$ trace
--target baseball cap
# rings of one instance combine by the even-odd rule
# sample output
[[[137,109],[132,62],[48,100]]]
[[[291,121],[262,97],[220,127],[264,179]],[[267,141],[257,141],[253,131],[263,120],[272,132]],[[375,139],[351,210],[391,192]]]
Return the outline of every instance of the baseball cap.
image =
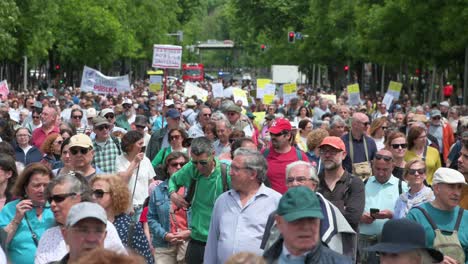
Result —
[[[147,111],[150,109],[144,104],[139,104],[137,108],[138,109],[145,110],[143,111]]]
[[[292,222],[299,219],[306,218],[316,218],[323,219],[323,216],[319,201],[316,194],[311,190],[307,187],[303,186],[298,186],[289,189],[281,198],[278,205],[277,214],[281,216],[288,222]]]
[[[90,138],[90,137],[85,134],[79,134],[72,136],[70,139],[70,145],[69,143],[70,148],[74,147],[91,148],[93,147],[93,144]]]
[[[448,101],[444,101],[440,102],[440,104],[441,106],[450,107],[450,105]]]
[[[148,124],[148,120],[146,116],[142,115],[137,115],[135,118],[134,124],[137,126],[146,126]]]
[[[437,116],[441,117],[439,116],[441,116],[441,111],[436,109],[434,110],[432,110],[430,114],[431,118]]]
[[[100,116],[105,117],[105,115],[109,114],[110,113],[114,114],[114,113],[113,109],[109,108],[107,108],[103,109],[100,113]]]
[[[92,119],[93,125],[95,128],[102,125],[108,125],[110,124],[105,117],[99,116],[97,116]]]
[[[372,246],[364,249],[368,251],[390,253],[397,253],[406,252],[417,249],[421,249],[426,250],[436,263],[441,262],[444,258],[441,252],[432,248],[426,247],[426,237],[424,228],[420,224],[408,219],[391,219],[384,224],[380,242]]]
[[[174,101],[170,99],[166,99],[164,102],[164,105],[167,107],[173,105],[174,105]]]
[[[227,107],[226,107],[224,112],[234,112],[241,113],[242,111],[241,107],[237,106],[239,105],[232,104],[230,105]]]
[[[90,108],[86,110],[86,117],[88,118],[92,118],[96,117],[97,114],[96,109],[92,108]]]
[[[319,148],[326,145],[332,146],[333,148],[338,149],[344,151],[346,151],[346,148],[344,143],[342,139],[338,137],[334,136],[328,136],[324,138],[322,142],[319,146]]]
[[[188,106],[196,106],[196,103],[194,99],[190,98],[189,98],[186,103],[185,105]]]
[[[274,134],[278,134],[282,132],[283,131],[291,131],[292,129],[291,123],[287,119],[283,118],[279,118],[275,120],[274,120],[272,124],[269,129],[269,132]]]
[[[433,185],[440,183],[451,184],[459,184],[459,183],[463,184],[467,184],[464,175],[460,172],[456,170],[448,168],[442,167],[435,171],[432,182]]]
[[[80,220],[91,218],[96,219],[100,221],[107,226],[107,216],[105,210],[99,204],[90,202],[81,202],[76,204],[71,207],[69,212],[67,216],[66,226],[69,227],[76,225]]]
[[[178,110],[174,109],[169,109],[166,113],[166,117],[173,118],[179,118],[180,116],[180,112]]]
[[[127,98],[123,101],[122,105],[127,104],[133,105],[133,103],[131,99]]]
[[[275,119],[275,116],[271,114],[269,114],[265,116],[266,121],[267,120],[271,120]]]

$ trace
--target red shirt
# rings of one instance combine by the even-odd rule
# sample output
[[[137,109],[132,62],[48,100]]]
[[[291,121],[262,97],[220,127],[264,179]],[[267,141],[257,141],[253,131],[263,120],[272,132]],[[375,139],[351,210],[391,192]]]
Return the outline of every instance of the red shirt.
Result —
[[[147,206],[145,207],[144,207],[140,216],[139,222],[144,223],[148,222],[147,218],[148,210],[148,206]]]
[[[171,202],[170,215],[170,232],[172,233],[176,233],[180,231],[187,230],[187,211],[183,209],[178,209],[176,205]],[[185,193],[185,187],[181,187],[177,193],[183,196]],[[175,217],[175,222],[174,220]]]
[[[297,152],[295,147],[291,147],[290,151],[286,153],[277,153],[272,146],[266,158],[268,163],[268,167],[267,176],[271,184],[271,188],[282,194],[283,194],[287,191],[286,182],[286,166],[291,163],[298,160]],[[307,156],[301,150],[300,152],[302,156],[302,160],[307,162],[308,160]]]
[[[33,131],[32,136],[32,144],[38,148],[40,149],[41,146],[47,137],[48,136],[52,134],[59,134],[60,132],[60,131],[59,127],[55,126],[54,126],[52,130],[48,133],[45,132],[42,127],[37,128]]]

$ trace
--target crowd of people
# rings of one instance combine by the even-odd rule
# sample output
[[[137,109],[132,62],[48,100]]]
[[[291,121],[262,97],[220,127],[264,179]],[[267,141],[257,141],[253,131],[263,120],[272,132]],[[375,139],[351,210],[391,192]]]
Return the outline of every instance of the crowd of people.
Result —
[[[209,263],[468,263],[468,187],[468,110],[467,106],[451,105],[450,100],[430,104],[419,104],[412,96],[404,95],[387,107],[380,97],[362,96],[362,104],[350,106],[346,93],[326,95],[304,87],[298,89],[297,96],[286,103],[279,97],[266,106],[249,91],[248,106],[228,95],[222,98],[212,98],[211,83],[200,83],[200,87],[208,90],[208,98],[185,97],[183,83],[170,85],[168,93],[150,91],[147,82],[136,82],[132,91],[116,95],[105,95],[69,88],[12,92],[0,102],[0,263],[98,263],[99,256],[131,263],[196,264]]]

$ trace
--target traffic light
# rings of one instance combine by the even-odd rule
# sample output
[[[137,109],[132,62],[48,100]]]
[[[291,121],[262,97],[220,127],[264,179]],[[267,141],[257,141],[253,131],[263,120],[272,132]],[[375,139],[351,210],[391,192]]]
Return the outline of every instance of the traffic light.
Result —
[[[55,67],[55,68],[57,71],[60,70],[60,64],[56,64]]]
[[[264,52],[266,48],[265,44],[261,44],[261,46],[260,47],[262,52]]]
[[[349,66],[347,65],[344,66],[344,71],[347,72],[349,71]]]
[[[288,34],[288,42],[290,43],[294,43],[295,41],[295,33],[294,31],[290,31]]]

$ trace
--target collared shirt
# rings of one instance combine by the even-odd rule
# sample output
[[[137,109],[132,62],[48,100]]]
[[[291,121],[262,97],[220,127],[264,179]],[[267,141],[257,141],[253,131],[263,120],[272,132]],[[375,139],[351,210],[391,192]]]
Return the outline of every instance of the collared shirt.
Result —
[[[190,138],[195,138],[202,137],[204,136],[204,132],[202,127],[200,123],[196,122],[193,126],[192,125],[188,131],[188,134]]]
[[[232,189],[221,195],[216,202],[213,211],[204,258],[204,263],[224,263],[232,255],[239,252],[247,251],[262,255],[263,251],[260,247],[261,242],[269,214],[277,208],[281,195],[277,192],[269,188],[262,184],[255,195],[243,206],[238,192]]]
[[[228,143],[225,145],[220,142],[220,140],[216,140],[213,144],[214,145],[215,153],[215,154],[218,158],[219,156],[220,155],[224,153],[229,152],[231,151],[231,147],[229,143]]]
[[[59,134],[60,132],[59,127],[55,126],[47,133],[44,130],[42,126],[35,129],[32,134],[32,142],[39,150],[42,144],[49,135],[54,134]]]
[[[287,248],[283,242],[281,254],[279,259],[279,263],[283,263],[294,264],[294,263],[301,264],[305,263],[306,256],[310,252],[308,251],[299,256],[295,256],[291,254]]]
[[[50,262],[57,261],[61,260],[67,253],[68,249],[63,237],[59,226],[55,226],[50,228],[45,231],[40,240],[36,253],[34,261],[35,264],[45,264]],[[115,227],[112,223],[108,221],[106,228],[107,234],[104,241],[104,248],[114,251],[121,254],[128,254],[122,243],[119,237]]]
[[[139,164],[138,167],[133,170],[132,175],[129,181],[128,186],[130,193],[133,197],[132,205],[142,205],[148,196],[149,190],[149,184],[152,178],[156,176],[155,172],[150,160],[145,156],[144,157]],[[131,163],[128,159],[128,157],[125,153],[117,157],[116,162],[116,168],[117,172],[124,172],[127,170]]]
[[[389,210],[393,212],[397,200],[400,194],[398,189],[399,179],[391,175],[388,181],[382,184],[374,176],[370,177],[365,185],[365,205],[364,212],[370,212],[370,208],[376,208],[380,210]],[[381,233],[384,223],[390,219],[375,219],[372,224],[368,224],[360,223],[360,234],[369,235],[376,235]],[[406,182],[402,182],[402,191],[407,193],[408,189]]]
[[[112,138],[110,137],[103,143],[98,142],[95,140],[93,140],[93,147],[95,151],[93,161],[94,165],[100,168],[103,172],[108,173],[116,173],[116,159],[119,154],[119,148]]]
[[[365,203],[365,196],[364,185],[361,179],[345,171],[341,178],[337,181],[333,190],[328,187],[324,178],[325,176],[324,172],[319,174],[320,183],[317,189],[317,192],[321,193],[324,197],[335,205],[340,211],[354,230],[358,231],[359,222],[363,212]]]

